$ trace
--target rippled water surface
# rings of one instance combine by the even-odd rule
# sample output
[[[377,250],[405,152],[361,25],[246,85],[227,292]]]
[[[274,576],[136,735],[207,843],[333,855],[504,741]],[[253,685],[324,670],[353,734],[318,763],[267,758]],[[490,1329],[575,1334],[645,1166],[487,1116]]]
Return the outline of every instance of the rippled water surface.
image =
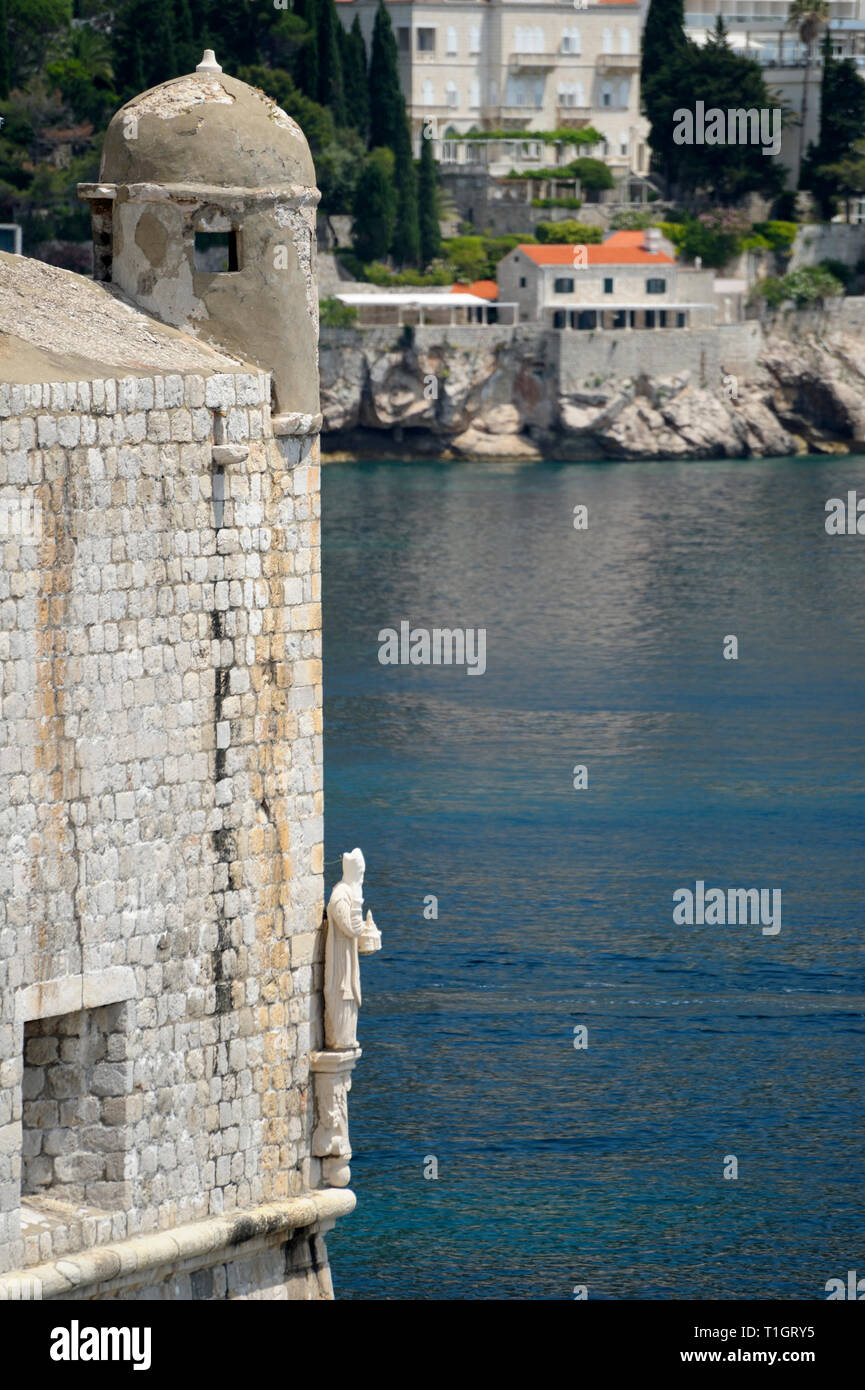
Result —
[[[865,1268],[863,1128],[863,813],[865,809],[865,537],[827,537],[824,502],[865,483],[862,460],[633,465],[327,465],[323,471],[326,850],[328,890],[343,851],[359,843],[367,857],[366,898],[384,935],[384,951],[363,961],[362,1055],[349,1101],[357,1210],[328,1237],[337,1298],[461,1298],[566,1299],[583,1283],[592,1298],[823,1298],[826,1280]],[[708,885],[781,888],[782,930],[674,925],[672,893],[700,878]],[[417,627],[485,627],[488,670],[379,665],[377,633],[406,619]],[[738,636],[739,661],[721,659],[726,635]],[[589,530],[573,530],[576,504],[589,506]],[[575,764],[588,766],[589,790],[573,790]],[[723,1180],[725,1155],[738,1157],[738,1180]],[[589,1048],[574,1050],[574,1025],[588,1027]],[[427,894],[438,896],[438,920],[423,918]],[[423,1178],[428,1155],[438,1158],[438,1181]]]

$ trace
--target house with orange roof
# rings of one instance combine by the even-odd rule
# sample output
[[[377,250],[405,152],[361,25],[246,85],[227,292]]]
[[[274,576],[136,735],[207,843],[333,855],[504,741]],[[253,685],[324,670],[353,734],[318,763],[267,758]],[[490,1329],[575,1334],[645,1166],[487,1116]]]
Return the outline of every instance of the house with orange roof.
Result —
[[[641,231],[615,231],[599,245],[519,244],[498,263],[497,278],[500,299],[519,305],[519,321],[536,323],[551,329],[684,329],[709,326],[715,322],[714,271],[677,263],[671,244],[664,241],[656,227]]]
[[[601,132],[602,142],[590,152],[607,161],[615,176],[648,171],[647,123],[640,112],[639,74],[642,11],[638,0],[588,0],[579,8],[570,0],[386,0],[397,42],[401,83],[417,151],[424,134],[435,140],[438,159],[458,163],[472,155],[487,155],[480,143],[464,149],[460,137],[487,132],[513,132],[515,136],[591,127]],[[350,28],[356,14],[369,51],[378,0],[336,0],[340,22]],[[553,152],[541,141],[517,142],[517,151],[528,149],[525,166],[543,167]],[[512,167],[523,168],[523,159],[517,156]]]

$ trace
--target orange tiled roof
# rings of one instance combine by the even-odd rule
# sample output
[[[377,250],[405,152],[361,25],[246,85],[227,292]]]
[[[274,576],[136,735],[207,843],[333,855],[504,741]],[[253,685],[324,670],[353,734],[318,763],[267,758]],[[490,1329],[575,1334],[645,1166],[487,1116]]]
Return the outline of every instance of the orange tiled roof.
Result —
[[[455,283],[451,289],[451,293],[468,293],[487,300],[495,300],[498,296],[498,284],[492,280],[479,280],[469,284]]]
[[[643,233],[639,231],[618,231],[610,235],[602,244],[585,246],[587,265],[616,264],[646,264],[650,265],[675,264],[674,259],[663,252],[650,253],[642,248]],[[538,265],[573,265],[574,244],[548,244],[544,245],[522,244],[517,248]]]

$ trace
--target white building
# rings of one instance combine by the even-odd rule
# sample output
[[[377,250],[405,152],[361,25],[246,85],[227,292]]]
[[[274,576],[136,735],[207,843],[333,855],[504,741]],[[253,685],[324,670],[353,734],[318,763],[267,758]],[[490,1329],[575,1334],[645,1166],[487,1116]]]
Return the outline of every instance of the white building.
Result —
[[[706,42],[720,15],[727,26],[730,45],[761,64],[767,86],[797,117],[801,117],[805,82],[808,71],[805,46],[801,43],[796,29],[787,23],[791,0],[686,0],[685,24],[687,34],[699,44]],[[852,58],[865,79],[865,0],[829,0],[829,26],[834,56],[841,58]],[[819,137],[821,58],[822,41],[817,42],[808,80],[807,127],[792,123],[784,128],[780,159],[793,173],[788,186],[794,186],[801,153]]]
[[[475,130],[533,132],[592,126],[603,133],[603,144],[592,151],[621,173],[648,169],[647,126],[639,111],[640,9],[637,0],[591,0],[581,9],[571,0],[391,0],[388,8],[397,39],[402,86],[415,140],[419,141],[425,122],[431,122],[437,137],[455,138]],[[336,0],[341,21],[350,28],[356,13],[369,49],[378,0]]]
[[[599,245],[521,244],[500,261],[496,271],[500,299],[518,303],[521,321],[539,323],[553,329],[658,329],[709,326],[715,319],[714,272],[678,264],[664,245],[656,228],[644,231],[617,231]]]

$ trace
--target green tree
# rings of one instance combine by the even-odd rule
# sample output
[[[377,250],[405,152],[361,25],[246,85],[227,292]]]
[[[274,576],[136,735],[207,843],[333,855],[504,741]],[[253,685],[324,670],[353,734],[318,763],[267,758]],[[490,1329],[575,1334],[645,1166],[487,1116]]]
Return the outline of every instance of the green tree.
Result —
[[[842,193],[828,167],[841,161],[847,156],[858,139],[865,135],[865,86],[851,59],[837,60],[833,54],[828,28],[823,37],[823,67],[821,83],[820,130],[818,143],[810,145],[803,164],[800,185],[812,192],[822,217],[828,221],[837,211],[837,194]]]
[[[413,157],[408,124],[403,105],[401,125],[398,130],[395,151],[394,177],[396,188],[397,210],[391,250],[396,264],[400,267],[417,264],[420,257],[420,241],[417,173]]]
[[[169,0],[127,0],[119,12],[113,32],[114,67],[121,95],[126,99],[178,75],[178,66],[173,6]]]
[[[317,99],[320,104],[328,106],[337,125],[345,124],[344,92],[339,31],[342,27],[337,15],[334,0],[317,0],[316,16],[318,47],[318,70]]]
[[[674,119],[678,108],[695,112],[697,99],[704,103],[704,111],[719,110],[725,114],[730,110],[771,110],[774,104],[766,87],[760,64],[731,50],[721,21],[705,47],[690,46],[677,81],[657,102],[663,121],[672,130],[678,122]],[[774,199],[781,191],[786,176],[777,160],[765,155],[760,143],[706,144],[675,143],[667,166],[676,187],[681,193],[706,195],[715,203],[733,205],[752,191]]]
[[[438,191],[436,163],[433,154],[433,140],[422,137],[418,181],[418,210],[421,264],[426,267],[438,256],[441,248],[441,238],[439,222]]]
[[[53,46],[68,30],[72,15],[72,0],[7,0],[6,9],[7,22],[6,31],[9,53],[9,88],[22,88],[32,76],[43,70],[47,56]]]
[[[179,73],[188,73],[194,71],[202,52],[196,40],[195,27],[189,0],[180,0],[177,11],[176,59]]]
[[[0,98],[6,99],[10,93],[12,73],[7,0],[0,0]]]
[[[610,189],[615,185],[611,172],[603,160],[591,157],[580,157],[571,162],[567,167],[567,172],[577,177],[580,181],[583,190],[603,190]]]
[[[850,198],[865,195],[865,141],[859,141],[840,160],[824,167],[822,171],[827,179],[834,187],[836,191],[845,201],[848,220],[850,213]]]
[[[400,127],[405,120],[405,106],[399,82],[397,47],[390,19],[383,1],[379,0],[373,31],[369,75],[369,94],[370,118],[369,147],[388,146],[395,151]]]
[[[300,90],[313,100],[317,100],[319,85],[318,31],[318,11],[317,0],[295,0],[294,13],[304,23],[307,36],[298,50],[295,66],[295,79]]]
[[[795,28],[801,41],[806,47],[806,66],[804,78],[798,162],[798,174],[797,183],[801,181],[802,168],[805,151],[804,145],[807,121],[809,85],[814,59],[816,41],[829,21],[829,5],[826,0],[792,0],[787,19],[788,26]]]
[[[644,112],[651,125],[649,143],[666,177],[675,161],[676,148],[673,143],[672,110],[683,103],[677,99],[670,106],[669,95],[677,92],[680,75],[685,67],[692,48],[685,34],[684,21],[684,0],[651,0],[643,33],[641,63],[641,99]]]
[[[341,24],[339,29],[341,47],[346,121],[366,138],[369,128],[369,94],[366,49],[358,18],[355,14],[351,29],[347,30]]]
[[[379,148],[372,151],[365,160],[359,176],[355,194],[353,212],[353,235],[355,252],[363,263],[384,259],[390,251],[396,218],[396,196],[394,188],[394,155],[389,149]]]

